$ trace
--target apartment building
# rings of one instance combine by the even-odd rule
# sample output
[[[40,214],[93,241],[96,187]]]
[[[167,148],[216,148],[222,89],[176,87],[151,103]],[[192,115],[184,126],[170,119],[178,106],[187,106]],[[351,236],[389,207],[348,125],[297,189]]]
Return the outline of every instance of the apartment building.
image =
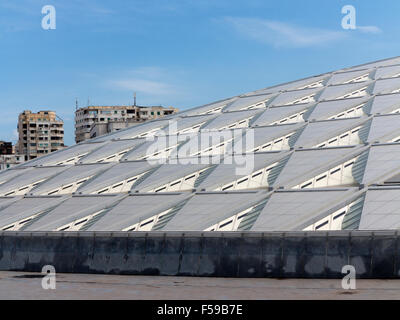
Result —
[[[64,148],[64,134],[63,121],[57,117],[55,111],[40,111],[36,113],[33,113],[29,110],[25,110],[19,115],[18,122],[18,128],[19,138],[17,148],[17,153],[25,156],[25,160],[30,160],[58,150]]]
[[[0,171],[3,170],[7,169],[22,163],[26,160],[25,159],[23,155],[15,154],[15,149],[12,143],[13,142],[0,141]]]
[[[78,143],[94,137],[132,126],[147,120],[152,120],[179,112],[178,108],[157,106],[140,106],[134,105],[132,106],[91,106],[80,108],[75,111],[75,141]]]

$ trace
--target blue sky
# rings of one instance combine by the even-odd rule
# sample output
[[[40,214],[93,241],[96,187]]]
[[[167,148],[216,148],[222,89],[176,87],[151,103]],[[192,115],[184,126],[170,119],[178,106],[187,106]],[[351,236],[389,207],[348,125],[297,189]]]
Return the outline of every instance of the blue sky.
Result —
[[[245,1],[225,0],[139,0],[43,0],[0,0],[0,105],[2,113],[0,120],[0,139],[16,141],[17,114],[26,109],[34,110],[53,109],[65,122],[65,142],[69,145],[73,144],[73,121],[76,97],[80,106],[86,106],[88,98],[91,104],[104,105],[133,103],[132,93],[136,90],[139,104],[160,104],[184,109],[280,83],[366,62],[400,55],[399,25],[400,1],[338,1],[249,0]],[[341,26],[342,15],[341,10],[344,5],[352,5],[356,8],[357,30],[344,30]],[[43,16],[41,10],[44,5],[53,5],[56,10],[56,30],[42,30],[41,23]]]

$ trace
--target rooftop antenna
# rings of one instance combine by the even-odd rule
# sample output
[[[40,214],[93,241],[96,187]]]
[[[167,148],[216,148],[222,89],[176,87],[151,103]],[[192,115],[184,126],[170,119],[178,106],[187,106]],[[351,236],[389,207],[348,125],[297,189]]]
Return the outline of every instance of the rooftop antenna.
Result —
[[[90,101],[88,96],[87,104],[87,108],[90,104]]]
[[[134,106],[136,106],[136,92],[134,92]]]
[[[75,102],[76,106],[76,111],[78,108],[78,101],[77,97]]]

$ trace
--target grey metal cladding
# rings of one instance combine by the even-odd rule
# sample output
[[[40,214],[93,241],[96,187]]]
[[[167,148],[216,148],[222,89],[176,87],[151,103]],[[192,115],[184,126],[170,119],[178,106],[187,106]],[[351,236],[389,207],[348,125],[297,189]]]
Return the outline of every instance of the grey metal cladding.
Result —
[[[372,114],[380,114],[391,113],[396,110],[400,109],[400,93],[393,93],[395,94],[378,95],[374,97],[370,112]]]
[[[56,189],[62,188],[86,178],[93,176],[97,174],[110,168],[113,165],[109,163],[98,163],[96,164],[85,164],[72,166],[60,173],[55,175],[46,181],[46,183],[43,183],[33,188],[30,192],[30,194],[35,195],[44,195]]]
[[[323,92],[320,97],[320,100],[334,100],[339,98],[345,95],[364,88],[367,87],[373,83],[372,81],[368,81],[368,82],[355,83],[347,84],[343,84],[331,86],[328,86]]]
[[[395,77],[400,76],[400,65],[393,65],[395,66],[390,66],[379,68],[376,70],[375,79],[382,79]]]
[[[209,112],[211,112],[215,109],[219,109],[218,113],[224,107],[231,102],[237,99],[239,97],[233,97],[231,98],[225,99],[204,105],[192,108],[188,110],[184,110],[184,111],[178,113],[177,116],[192,116],[206,114]]]
[[[290,106],[286,106],[270,108],[264,111],[252,124],[253,127],[258,126],[265,126],[273,124],[273,123],[299,113],[304,112],[309,108],[315,104],[300,104],[298,105]],[[304,122],[304,119],[301,121]]]
[[[61,149],[46,156],[40,157],[25,163],[21,166],[45,166],[56,165],[62,162],[66,164],[73,164],[72,158],[73,159],[84,156],[97,149],[104,146],[107,142],[96,142],[90,141],[82,143],[63,149]],[[67,161],[71,159],[71,162]]]
[[[146,133],[150,131],[154,131],[155,132],[164,128],[168,125],[169,121],[162,118],[152,121],[146,122],[124,129],[105,135],[95,138],[88,140],[94,142],[105,142],[110,140],[125,139],[132,139],[137,138]]]
[[[227,126],[232,125],[237,122],[243,121],[249,119],[251,119],[256,114],[260,112],[260,110],[256,109],[255,110],[251,110],[239,111],[222,113],[220,116],[214,119],[202,128],[210,130],[215,129],[217,130]]]
[[[0,173],[0,229],[36,231],[72,230],[117,231],[126,230],[145,219],[160,218],[155,224],[139,230],[178,231],[204,230],[226,222],[244,210],[250,210],[235,226],[236,230],[267,231],[303,230],[328,217],[335,211],[351,205],[343,224],[328,227],[358,229],[396,229],[399,225],[400,191],[400,56],[272,86],[203,105],[162,118],[144,122],[110,134],[98,137],[24,163]],[[358,202],[365,194],[365,201]],[[168,212],[159,217],[160,211]]]
[[[399,127],[400,119],[400,114],[389,114],[387,115],[375,116],[372,120],[371,126],[369,132],[367,142],[372,143],[380,143],[391,142],[395,139],[400,137],[400,125]]]
[[[309,179],[333,167],[353,158],[362,153],[365,148],[353,147],[347,148],[336,148],[318,149],[296,150],[292,155],[275,182],[273,186],[280,187],[284,186],[287,188],[292,187]]]
[[[375,145],[371,146],[363,178],[362,183],[366,185],[381,183],[388,178],[395,175],[400,172],[400,142],[395,144],[389,144]]]
[[[363,124],[367,119],[349,118],[347,119],[337,119],[324,121],[312,122],[307,125],[299,137],[294,145],[296,147],[310,148],[315,146],[329,139],[339,135],[354,128]]]
[[[122,230],[153,216],[161,213],[166,210],[170,209],[180,202],[192,196],[192,194],[180,193],[157,193],[159,194],[150,193],[148,194],[132,194],[122,200],[107,212],[97,221],[90,227],[89,226],[88,231],[109,231]]]
[[[313,223],[316,219],[324,217],[323,213],[328,211],[330,208],[335,206],[347,196],[356,191],[353,189],[332,189],[330,190],[312,190],[290,191],[280,191],[276,192],[271,196],[252,227],[251,231],[281,231],[302,230],[309,224]]]
[[[367,191],[364,203],[363,209],[359,226],[359,230],[395,230],[400,228],[400,188],[381,188],[379,189],[372,189]]]
[[[400,89],[400,77],[396,78],[392,78],[379,80],[376,81],[373,91],[373,94],[388,94]]]
[[[198,163],[179,164],[164,164],[156,170],[141,183],[133,186],[133,191],[148,192],[152,190],[172,182],[175,180],[183,178],[187,175],[194,173],[207,168],[212,165],[210,163],[206,164]]]
[[[358,97],[356,98],[340,99],[338,100],[319,102],[316,106],[314,110],[309,117],[309,120],[326,120],[334,116],[346,111],[350,109],[364,104],[368,101],[369,97]]]
[[[87,183],[78,188],[77,192],[85,194],[89,194],[122,181],[130,178],[144,173],[154,168],[149,162],[145,161],[136,161],[132,162],[121,162],[109,167]]]
[[[272,101],[271,106],[280,106],[289,105],[293,104],[293,102],[306,97],[311,96],[317,96],[323,90],[320,88],[313,88],[311,89],[307,89],[292,91],[283,92]]]
[[[224,109],[224,112],[237,111],[241,110],[246,109],[253,106],[253,107],[260,108],[264,107],[264,103],[267,102],[275,96],[277,95],[275,94],[266,94],[264,95],[260,95],[246,96],[240,97],[227,105]],[[261,106],[257,105],[261,104]]]
[[[365,75],[368,77],[371,74],[372,70],[358,70],[354,71],[337,73],[333,74],[331,78],[329,80],[327,84],[330,85],[335,85],[344,84],[347,82],[349,82]],[[367,80],[362,81],[363,82]],[[366,79],[369,80],[371,79]]]
[[[112,155],[118,154],[123,152],[125,153],[133,149],[146,141],[143,138],[141,139],[133,139],[121,140],[111,141],[103,146],[85,156],[78,161],[78,163],[94,163],[104,159],[105,162],[107,162],[108,158],[114,156]]]
[[[24,187],[28,187],[29,185],[42,183],[46,180],[58,174],[59,173],[72,167],[73,166],[53,166],[49,167],[37,167],[30,170],[21,175],[15,177],[0,185],[0,195],[7,195],[7,193]]]
[[[67,199],[67,197],[55,196],[49,197],[27,197],[19,200],[4,208],[0,210],[0,228],[3,228],[11,224],[15,223],[19,221],[41,213],[51,208],[55,207]]]
[[[272,142],[277,139],[282,138],[292,133],[296,133],[298,130],[304,126],[304,124],[300,124],[294,123],[295,124],[278,125],[272,126],[256,127],[248,129],[244,129],[243,136],[236,140],[233,149],[240,144],[239,150],[244,150],[242,151],[248,152],[269,142]],[[250,138],[254,143],[249,143]],[[284,149],[289,149],[289,145],[288,147]]]
[[[105,209],[121,199],[122,195],[108,195],[106,196],[75,196],[70,198],[63,202],[45,215],[28,226],[23,230],[30,231],[53,231],[68,224]]]
[[[223,163],[219,164],[199,186],[199,189],[204,189],[208,191],[211,191],[223,186],[225,184],[235,181],[256,171],[271,165],[276,164],[288,154],[285,152],[270,152],[266,153],[258,153],[247,155],[249,157],[245,164],[253,164],[247,168],[245,166],[241,167],[236,164],[247,156],[245,155],[239,155],[233,156],[233,160],[228,163]],[[264,184],[268,186],[268,181],[265,181]],[[241,168],[243,170],[238,170]],[[239,158],[241,159],[234,159]]]

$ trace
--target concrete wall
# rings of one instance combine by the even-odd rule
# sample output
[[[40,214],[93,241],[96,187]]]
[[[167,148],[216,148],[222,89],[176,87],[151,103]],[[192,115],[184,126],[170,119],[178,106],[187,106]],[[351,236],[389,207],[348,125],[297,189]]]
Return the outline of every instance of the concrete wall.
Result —
[[[94,232],[0,232],[0,270],[29,271],[40,272],[44,265],[53,265],[58,272],[154,275],[216,276],[220,277],[327,278],[343,278],[342,267],[349,264],[355,267],[358,278],[400,278],[400,262],[399,237],[397,232],[370,232],[352,231],[266,233],[244,232],[192,232],[188,233],[168,232],[131,232],[106,233]]]

